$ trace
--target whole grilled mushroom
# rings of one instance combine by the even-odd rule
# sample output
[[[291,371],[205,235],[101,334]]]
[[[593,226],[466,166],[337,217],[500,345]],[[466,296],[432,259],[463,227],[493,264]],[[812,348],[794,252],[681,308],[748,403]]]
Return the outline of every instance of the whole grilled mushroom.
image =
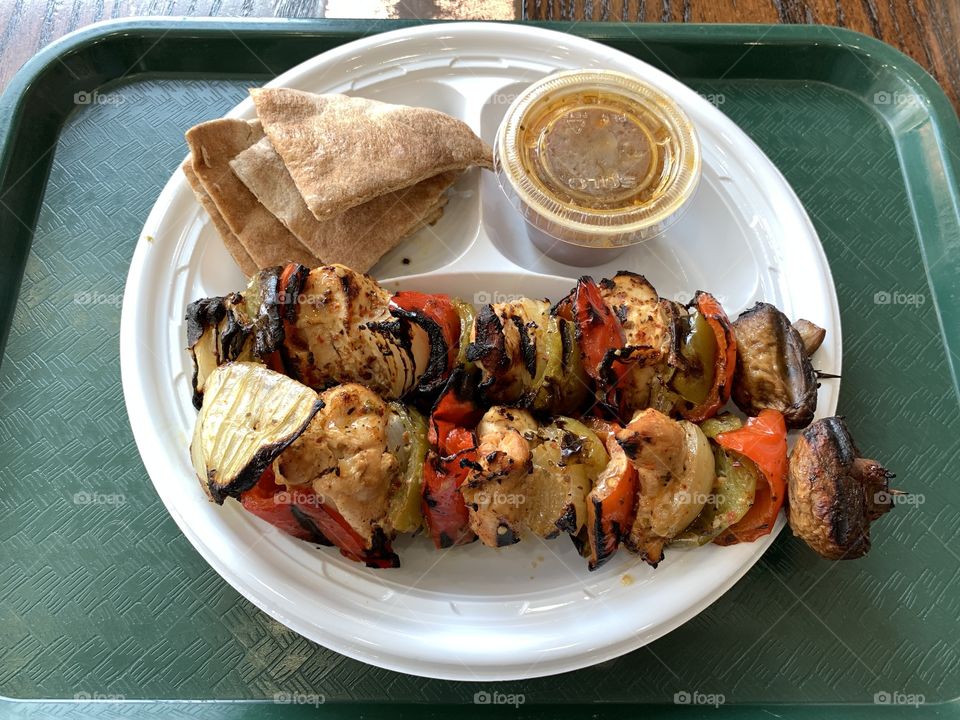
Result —
[[[807,343],[785,315],[771,304],[760,302],[743,313],[732,323],[737,345],[737,362],[732,392],[733,401],[746,414],[756,416],[761,410],[769,408],[781,412],[789,428],[805,428],[813,419],[817,401],[817,375],[811,363]],[[816,326],[807,321],[809,326],[805,332],[815,335]],[[819,342],[810,336],[810,347],[819,347]]]
[[[870,550],[870,524],[892,508],[894,495],[903,494],[889,488],[889,479],[895,477],[876,461],[862,458],[842,418],[831,417],[818,420],[805,429],[797,440],[789,459],[789,521],[793,532],[824,558],[835,560],[860,558]]]

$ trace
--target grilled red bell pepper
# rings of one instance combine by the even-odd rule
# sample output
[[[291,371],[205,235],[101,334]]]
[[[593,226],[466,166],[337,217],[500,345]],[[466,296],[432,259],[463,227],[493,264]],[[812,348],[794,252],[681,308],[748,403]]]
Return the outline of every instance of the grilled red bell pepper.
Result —
[[[473,429],[481,419],[483,411],[464,390],[464,383],[470,380],[462,368],[457,368],[451,376],[446,388],[436,404],[430,418],[428,437],[431,448],[425,460],[422,490],[422,511],[427,529],[437,548],[469,543],[477,538],[469,527],[469,514],[459,489],[467,477],[471,466],[475,466],[477,461],[477,438]]]
[[[324,545],[336,545],[345,557],[378,568],[399,567],[399,559],[392,551],[388,542],[381,532],[375,535],[369,547],[364,539],[352,529],[336,510],[323,504],[310,487],[289,488],[277,483],[272,466],[266,469],[255,486],[240,496],[240,501],[245,510],[257,516],[296,538]]]
[[[309,269],[297,263],[289,263],[282,268],[277,278],[276,297],[271,300],[276,305],[279,315],[279,320],[285,336],[291,332],[296,319],[300,291],[307,275],[309,274]],[[296,369],[291,366],[284,343],[280,343],[279,347],[261,357],[264,364],[272,370],[300,379],[297,372],[290,372]]]
[[[690,305],[697,313],[698,326],[691,329],[685,344],[686,352],[699,354],[700,376],[681,385],[682,372],[674,381],[675,388],[684,396],[684,389],[695,390],[696,398],[686,397],[678,409],[685,419],[697,423],[714,416],[730,399],[737,354],[736,339],[729,319],[718,301],[709,293],[698,291]]]
[[[370,544],[352,528],[337,510],[324,503],[311,491],[294,493],[295,512],[301,514],[314,523],[321,533],[339,549],[341,554],[351,560],[364,563],[370,568],[392,568],[400,565],[398,556],[392,551],[389,541],[379,528],[375,530]]]
[[[616,358],[614,354],[625,346],[625,335],[620,321],[603,299],[599,287],[590,276],[584,276],[579,279],[576,287],[571,294],[557,306],[557,315],[574,322],[576,337],[583,359],[584,369],[597,386],[597,402],[615,415],[619,415],[620,406],[617,388],[624,374],[629,370],[630,364]]]
[[[460,315],[450,297],[443,294],[428,294],[411,291],[403,291],[395,294],[390,301],[391,312],[416,324],[426,333],[430,345],[428,365],[418,383],[418,392],[430,394],[444,385],[456,365],[460,349],[461,327]]]
[[[288,534],[303,540],[322,542],[311,529],[300,522],[292,513],[291,495],[284,486],[277,483],[272,466],[266,469],[260,477],[256,485],[241,494],[240,501],[245,510],[257,516]]]
[[[598,478],[587,498],[586,525],[589,552],[587,556],[589,569],[594,570],[602,565],[616,552],[624,535],[629,532],[636,515],[639,483],[637,471],[614,436],[621,427],[594,419],[589,425],[605,445],[609,456],[609,462]]]
[[[742,542],[751,542],[771,532],[777,517],[785,501],[788,465],[786,424],[782,414],[776,410],[764,409],[754,418],[749,418],[742,428],[718,434],[715,441],[723,448],[743,455],[753,462],[764,476],[766,483],[758,482],[753,504],[744,517],[721,533],[713,542],[722,545],[730,545]]]

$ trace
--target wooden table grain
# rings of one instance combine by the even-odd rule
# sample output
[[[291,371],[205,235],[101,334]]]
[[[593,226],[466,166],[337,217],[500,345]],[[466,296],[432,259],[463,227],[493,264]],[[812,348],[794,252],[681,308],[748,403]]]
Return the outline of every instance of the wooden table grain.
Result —
[[[138,16],[269,17],[370,17],[488,19],[587,20],[617,22],[700,22],[819,23],[845,27],[872,35],[904,51],[930,72],[944,88],[956,108],[960,107],[960,0],[314,0],[96,0],[0,0],[0,89],[4,88],[18,68],[43,46],[66,33],[98,20]]]

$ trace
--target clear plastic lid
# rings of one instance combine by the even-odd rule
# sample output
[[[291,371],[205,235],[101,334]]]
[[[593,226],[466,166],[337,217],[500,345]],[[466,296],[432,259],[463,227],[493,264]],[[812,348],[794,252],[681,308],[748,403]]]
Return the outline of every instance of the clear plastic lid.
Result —
[[[662,91],[638,79],[619,72],[599,70],[580,70],[555,73],[530,86],[511,105],[500,127],[495,144],[495,166],[502,189],[532,225],[554,237],[580,246],[615,247],[645,240],[660,233],[679,217],[679,212],[696,188],[702,171],[699,140],[690,118]]]

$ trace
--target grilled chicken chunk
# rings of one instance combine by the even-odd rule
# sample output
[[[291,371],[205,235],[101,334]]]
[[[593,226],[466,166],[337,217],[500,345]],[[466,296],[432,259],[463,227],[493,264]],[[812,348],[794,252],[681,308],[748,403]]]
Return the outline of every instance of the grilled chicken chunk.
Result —
[[[387,432],[390,415],[390,407],[374,393],[360,385],[344,384],[323,392],[320,397],[324,404],[304,433],[281,454],[278,461],[280,476],[292,491],[297,487],[309,486],[317,496],[319,502],[337,511],[348,524],[365,540],[372,542],[377,529],[389,531],[387,518],[391,493],[400,486],[403,469],[396,455],[388,449]]]
[[[311,387],[322,388],[345,382],[359,382],[388,398],[400,398],[413,387],[425,368],[418,368],[409,346],[399,331],[399,323],[389,311],[390,294],[371,278],[339,265],[330,265],[310,270],[296,300],[295,321],[287,324],[285,344],[293,374]]]
[[[478,441],[478,465],[469,475],[461,490],[469,510],[471,528],[485,545],[492,547],[504,546],[518,542],[524,516],[525,491],[526,479],[532,472],[530,439],[534,438],[538,425],[528,411],[495,406],[484,415],[477,429]]]
[[[637,413],[629,424],[616,434],[616,439],[638,472],[639,486],[636,518],[624,542],[628,548],[640,554],[646,562],[654,566],[662,559],[664,546],[692,522],[706,503],[714,481],[714,458],[707,439],[698,426],[686,421],[675,421],[652,408]]]
[[[623,329],[625,345],[623,354],[631,360],[631,368],[620,384],[624,397],[624,406],[632,408],[645,408],[651,405],[651,390],[658,373],[662,372],[674,340],[674,311],[669,301],[661,300],[655,289],[643,276],[621,270],[611,279],[605,279],[599,283],[601,296],[619,320]]]
[[[595,479],[607,464],[607,454],[595,433],[576,420],[560,417],[541,427],[527,411],[496,406],[485,414],[477,430],[479,440],[477,467],[473,468],[461,490],[470,513],[471,527],[484,544],[494,547],[514,544],[525,531],[545,540],[566,532],[577,535],[586,520],[586,498]]]

